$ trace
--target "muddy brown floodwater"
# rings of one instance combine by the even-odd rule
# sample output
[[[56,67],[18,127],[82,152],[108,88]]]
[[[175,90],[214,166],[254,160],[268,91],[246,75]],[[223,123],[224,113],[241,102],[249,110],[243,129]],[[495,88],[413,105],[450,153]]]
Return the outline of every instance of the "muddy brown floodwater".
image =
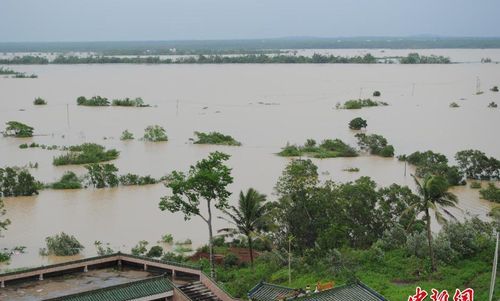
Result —
[[[397,155],[429,149],[446,154],[451,161],[457,151],[472,148],[481,150],[500,159],[500,143],[497,132],[500,127],[500,109],[488,109],[487,104],[492,101],[500,102],[500,93],[489,92],[489,88],[500,83],[500,65],[472,63],[443,65],[84,65],[12,66],[15,70],[38,74],[39,79],[20,79],[0,78],[0,125],[12,119],[35,126],[37,136],[31,139],[0,138],[0,166],[23,166],[31,162],[39,162],[39,167],[30,171],[42,182],[52,182],[69,169],[83,175],[85,169],[80,166],[53,167],[52,158],[60,152],[37,149],[18,149],[19,144],[34,141],[41,144],[71,145],[86,142],[95,142],[120,150],[120,157],[114,163],[122,173],[150,174],[159,177],[177,169],[183,170],[216,149],[229,153],[235,183],[229,188],[235,193],[253,186],[273,199],[273,187],[289,159],[274,155],[287,143],[302,143],[307,139],[339,138],[355,146],[354,134],[346,125],[352,118],[360,116],[368,120],[367,132],[382,134],[395,146]],[[166,233],[172,233],[175,240],[192,239],[194,247],[206,242],[207,232],[202,221],[195,217],[190,221],[184,221],[182,215],[162,212],[158,209],[159,198],[168,192],[161,184],[148,186],[68,191],[43,190],[38,196],[6,198],[5,202],[11,224],[0,240],[0,247],[27,246],[27,253],[13,256],[10,264],[0,266],[4,269],[52,263],[67,259],[38,256],[38,249],[44,246],[44,237],[63,231],[73,234],[86,246],[82,256],[95,255],[94,240],[109,242],[113,249],[126,252],[141,239],[154,244]],[[362,176],[370,176],[381,186],[396,183],[413,186],[410,169],[404,177],[404,164],[397,160],[364,155],[359,157],[315,160],[323,179],[350,181]],[[153,108],[93,108],[76,106],[76,97],[100,95],[110,98],[141,97]],[[460,199],[459,207],[465,212],[485,218],[491,207],[491,203],[479,199],[478,191],[463,187],[453,189]],[[204,146],[189,144],[194,131],[219,131],[231,135],[244,144],[240,147]],[[152,124],[164,125],[170,139],[167,143],[148,143],[138,140],[124,142],[119,140],[120,133],[126,128],[140,138],[145,127]],[[374,90],[382,91],[381,99],[391,106],[356,110],[335,110],[335,104],[352,98],[369,97]],[[49,101],[47,106],[33,106],[32,100],[39,96]],[[500,50],[487,50],[484,56],[500,57]],[[477,76],[484,94],[475,96]],[[351,174],[342,169],[356,166],[361,172]],[[447,50],[452,55],[464,56],[464,50]],[[461,108],[451,109],[448,105],[455,100]],[[215,229],[225,225],[221,220],[215,219]],[[476,49],[473,53],[474,58],[481,56]],[[236,194],[232,194],[231,202],[236,202]]]

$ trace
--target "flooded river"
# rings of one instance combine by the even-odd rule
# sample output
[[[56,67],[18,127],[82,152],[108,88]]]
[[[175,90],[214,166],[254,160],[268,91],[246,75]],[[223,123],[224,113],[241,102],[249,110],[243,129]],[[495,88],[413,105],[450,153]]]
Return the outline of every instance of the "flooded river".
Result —
[[[85,169],[79,166],[52,166],[52,158],[60,152],[38,149],[19,150],[19,144],[34,141],[41,144],[71,145],[86,142],[94,142],[120,150],[120,158],[113,162],[120,170],[120,174],[128,172],[159,177],[175,170],[183,170],[216,149],[232,155],[229,164],[233,169],[234,183],[230,188],[234,192],[253,187],[273,198],[273,187],[289,159],[274,155],[288,142],[301,144],[307,139],[339,138],[355,146],[354,132],[348,129],[347,124],[352,118],[360,116],[368,120],[367,132],[383,134],[394,146],[398,155],[429,149],[446,154],[451,161],[457,151],[470,148],[478,149],[500,159],[500,143],[497,132],[500,127],[500,109],[488,109],[487,104],[492,101],[500,103],[500,93],[489,92],[489,88],[500,83],[500,65],[470,63],[445,65],[85,65],[11,66],[18,71],[38,74],[39,79],[14,79],[0,77],[0,125],[12,119],[34,126],[36,136],[31,139],[0,138],[0,166],[23,166],[31,162],[38,162],[39,168],[30,170],[39,181],[53,182],[69,169],[83,175]],[[158,209],[159,198],[168,192],[162,184],[148,186],[67,191],[45,190],[32,197],[5,198],[7,217],[13,221],[0,240],[0,247],[27,246],[27,254],[13,256],[10,265],[3,265],[2,269],[53,263],[62,258],[41,258],[37,251],[44,246],[44,237],[63,231],[73,234],[86,246],[82,256],[95,255],[94,240],[109,242],[113,249],[126,252],[141,239],[154,244],[166,233],[172,233],[175,240],[191,239],[195,247],[206,242],[207,232],[199,217],[185,222],[182,215],[162,212]],[[350,181],[362,176],[370,176],[381,186],[397,183],[413,186],[410,167],[405,178],[403,164],[397,160],[364,155],[359,157],[315,160],[323,179]],[[151,108],[76,107],[76,97],[100,95],[110,98],[142,97]],[[231,135],[244,144],[240,147],[204,146],[189,144],[194,131],[218,131]],[[479,199],[478,191],[463,187],[453,189],[460,199],[459,206],[463,211],[485,218],[492,204]],[[169,138],[167,143],[148,143],[138,140],[123,142],[118,139],[125,128],[141,138],[145,126],[158,124],[166,128]],[[381,99],[391,106],[356,110],[335,110],[335,104],[352,98],[369,97],[374,90],[382,91]],[[35,107],[32,103],[35,96],[48,100],[48,105]],[[500,57],[500,50],[486,50],[484,56]],[[484,94],[475,96],[477,76]],[[351,174],[342,169],[356,166],[361,172]],[[452,109],[448,106],[455,100],[461,108]],[[216,229],[225,225],[216,219]],[[441,50],[438,54],[454,52]]]

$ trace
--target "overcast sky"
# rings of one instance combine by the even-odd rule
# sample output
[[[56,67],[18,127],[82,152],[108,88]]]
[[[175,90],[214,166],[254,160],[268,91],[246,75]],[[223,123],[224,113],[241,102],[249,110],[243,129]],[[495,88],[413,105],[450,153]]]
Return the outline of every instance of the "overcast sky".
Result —
[[[402,36],[428,34],[447,36],[500,36],[500,0],[299,0],[28,0],[0,0],[0,42],[17,41],[91,41],[114,40],[168,40],[191,39],[238,39],[301,36],[332,37],[363,36]]]

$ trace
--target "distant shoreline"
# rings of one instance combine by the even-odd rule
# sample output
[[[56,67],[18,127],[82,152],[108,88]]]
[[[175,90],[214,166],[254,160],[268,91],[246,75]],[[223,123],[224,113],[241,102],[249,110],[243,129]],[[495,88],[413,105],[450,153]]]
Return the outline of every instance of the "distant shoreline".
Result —
[[[64,42],[0,42],[0,53],[23,52],[38,52],[42,53],[59,52],[92,52],[102,55],[163,55],[182,54],[189,55],[204,54],[208,55],[223,54],[247,54],[278,53],[285,48],[290,50],[299,49],[496,49],[500,48],[500,37],[367,37],[311,38],[305,37],[303,38],[288,38],[233,40],[187,40],[165,41],[108,41]]]

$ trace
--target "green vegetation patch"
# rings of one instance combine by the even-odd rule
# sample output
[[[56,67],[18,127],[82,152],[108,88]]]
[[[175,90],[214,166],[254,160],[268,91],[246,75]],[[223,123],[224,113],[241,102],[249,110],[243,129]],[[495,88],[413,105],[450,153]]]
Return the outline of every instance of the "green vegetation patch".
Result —
[[[337,104],[337,108],[344,109],[360,109],[366,107],[386,106],[389,104],[388,103],[380,101],[375,101],[369,98],[367,99],[354,99],[346,101],[343,105]]]
[[[410,53],[405,57],[403,57],[399,60],[401,64],[450,64],[451,62],[450,58],[448,57],[432,55],[428,56],[420,55],[417,53]]]
[[[14,167],[7,167],[3,168],[0,168],[0,190],[4,196],[30,196],[34,194],[38,194],[38,190],[42,189],[43,185],[32,176],[28,170],[24,168]]]
[[[37,97],[33,102],[34,105],[46,105],[47,103],[43,98],[39,97]]]
[[[82,187],[82,181],[75,173],[71,171],[66,171],[63,175],[60,180],[56,182],[51,184],[50,187],[53,189],[81,189]]]
[[[119,177],[119,181],[121,185],[127,186],[136,185],[144,185],[155,184],[159,182],[158,180],[154,178],[149,175],[145,176],[140,176],[135,174],[127,173],[129,174],[122,175]]]
[[[347,157],[354,157],[358,155],[355,149],[341,140],[339,139],[327,139],[323,141],[319,146],[314,139],[308,139],[303,146],[299,146],[287,144],[278,155],[286,157],[307,156],[317,158],[324,158]]]
[[[195,132],[193,133],[197,136],[197,140],[193,142],[195,143],[193,144],[203,144],[224,145],[237,146],[241,146],[241,143],[234,139],[232,136],[223,134],[218,132],[202,133],[204,132]]]
[[[500,188],[498,188],[492,183],[488,183],[488,187],[486,188],[484,188],[479,191],[480,193],[481,198],[486,200],[498,203],[500,203]]]
[[[168,137],[164,128],[158,125],[151,125],[146,128],[144,134],[143,139],[146,141],[153,142],[157,142],[168,141]]]
[[[127,97],[128,98],[120,99],[115,99],[112,101],[112,105],[115,106],[135,107],[150,107],[150,105],[144,103],[143,99],[139,97],[135,98],[136,99],[131,99]]]
[[[394,147],[391,145],[389,145],[387,139],[380,135],[372,134],[368,135],[364,133],[359,133],[354,136],[358,139],[358,144],[360,147],[362,149],[371,153],[369,154],[378,155],[384,157],[394,157]]]
[[[3,134],[5,136],[15,137],[20,138],[32,137],[33,135],[34,128],[32,127],[17,121],[9,121],[5,124],[7,125]]]
[[[99,96],[94,96],[90,98],[87,98],[83,96],[81,96],[77,98],[77,105],[84,106],[108,106],[111,104],[110,103],[107,98]]]
[[[406,161],[410,164],[416,166],[416,170],[415,174],[417,177],[424,178],[429,175],[439,175],[445,177],[450,185],[465,185],[464,174],[458,166],[449,166],[447,157],[443,154],[432,152],[431,150],[424,152],[417,151],[407,156],[405,155],[399,157],[399,160]]]
[[[360,117],[359,117],[352,119],[349,123],[349,128],[355,130],[359,130],[367,127],[367,121],[364,119]]]
[[[60,232],[62,233],[56,235],[47,237],[46,239],[46,249],[41,249],[40,252],[43,255],[70,256],[77,255],[85,248],[73,235],[69,235],[64,232]]]
[[[117,159],[119,155],[119,151],[114,149],[106,150],[105,147],[94,143],[84,143],[84,144],[73,146],[67,148],[68,152],[53,159],[53,165],[60,166],[60,165],[81,164],[95,163],[108,161],[112,160]]]

